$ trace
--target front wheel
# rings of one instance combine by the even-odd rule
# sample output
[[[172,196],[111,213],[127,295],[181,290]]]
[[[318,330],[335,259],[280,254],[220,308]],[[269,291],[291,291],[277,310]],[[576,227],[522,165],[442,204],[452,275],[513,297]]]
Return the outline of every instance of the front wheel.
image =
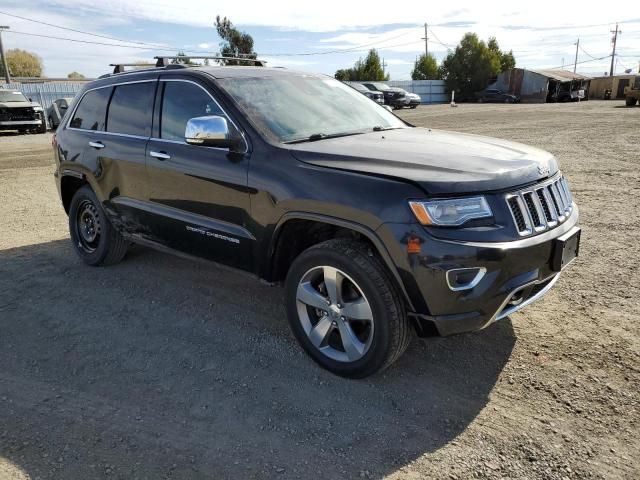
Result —
[[[127,253],[128,243],[110,223],[95,194],[89,186],[84,186],[76,192],[71,202],[69,213],[69,227],[71,239],[76,252],[85,263],[92,266],[116,264],[121,261]]]
[[[406,350],[411,338],[410,327],[403,304],[383,265],[371,252],[367,244],[345,239],[334,239],[315,245],[298,256],[289,270],[286,281],[286,303],[289,322],[294,334],[306,352],[322,367],[338,375],[353,378],[363,378],[388,367]]]

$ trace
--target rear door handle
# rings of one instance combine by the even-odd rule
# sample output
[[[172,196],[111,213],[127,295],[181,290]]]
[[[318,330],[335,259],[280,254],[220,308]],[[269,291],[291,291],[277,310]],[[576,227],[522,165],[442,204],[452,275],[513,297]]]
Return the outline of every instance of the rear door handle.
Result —
[[[167,160],[171,158],[171,156],[164,152],[162,152],[150,151],[149,153],[151,157],[158,158],[156,159],[163,160]]]
[[[96,142],[90,141],[89,144],[92,147],[97,149],[101,149],[105,147],[105,145],[101,142]]]

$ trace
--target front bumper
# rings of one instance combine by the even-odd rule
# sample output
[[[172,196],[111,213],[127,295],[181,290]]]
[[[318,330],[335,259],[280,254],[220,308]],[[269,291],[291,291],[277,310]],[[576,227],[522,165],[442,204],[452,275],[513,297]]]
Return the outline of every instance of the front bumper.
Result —
[[[392,256],[413,310],[410,314],[416,321],[417,334],[427,334],[434,325],[440,335],[447,335],[479,330],[542,298],[556,283],[560,274],[552,266],[557,238],[577,228],[579,214],[576,206],[570,216],[561,226],[535,236],[510,242],[470,242],[446,240],[433,237],[418,224],[384,224],[377,231]],[[471,289],[457,290],[451,287],[447,274],[451,269],[481,269],[484,274]],[[414,245],[413,253],[409,253],[408,244]],[[415,242],[419,242],[419,254],[415,250]],[[413,238],[414,242],[408,242],[407,238]]]
[[[33,127],[42,125],[42,119],[37,119],[35,120],[26,120],[4,121],[0,121],[0,129],[5,130],[12,130],[24,127]]]

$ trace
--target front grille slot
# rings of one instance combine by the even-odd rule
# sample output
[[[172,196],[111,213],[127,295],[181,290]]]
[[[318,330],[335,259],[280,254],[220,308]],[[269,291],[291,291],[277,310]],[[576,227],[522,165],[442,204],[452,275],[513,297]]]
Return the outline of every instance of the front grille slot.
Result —
[[[520,231],[526,230],[526,225],[523,213],[520,207],[518,202],[517,197],[512,197],[508,199],[509,205],[518,229]]]
[[[572,210],[572,198],[567,181],[563,176],[558,179],[550,182],[548,181],[533,188],[516,192],[506,195],[506,200],[519,234],[523,236],[544,231],[554,227],[561,223],[568,217]]]

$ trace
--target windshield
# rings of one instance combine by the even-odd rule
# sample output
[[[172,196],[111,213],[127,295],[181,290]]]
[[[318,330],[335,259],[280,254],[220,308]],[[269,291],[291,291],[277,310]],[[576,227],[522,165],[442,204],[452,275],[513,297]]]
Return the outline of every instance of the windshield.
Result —
[[[288,142],[358,133],[394,128],[403,128],[407,125],[383,107],[378,105],[352,88],[333,78],[301,75],[278,76],[255,78],[231,78],[219,80],[220,84],[234,99],[257,129],[266,136],[280,142]]]
[[[0,102],[28,102],[27,98],[20,92],[14,91],[0,91]]]

